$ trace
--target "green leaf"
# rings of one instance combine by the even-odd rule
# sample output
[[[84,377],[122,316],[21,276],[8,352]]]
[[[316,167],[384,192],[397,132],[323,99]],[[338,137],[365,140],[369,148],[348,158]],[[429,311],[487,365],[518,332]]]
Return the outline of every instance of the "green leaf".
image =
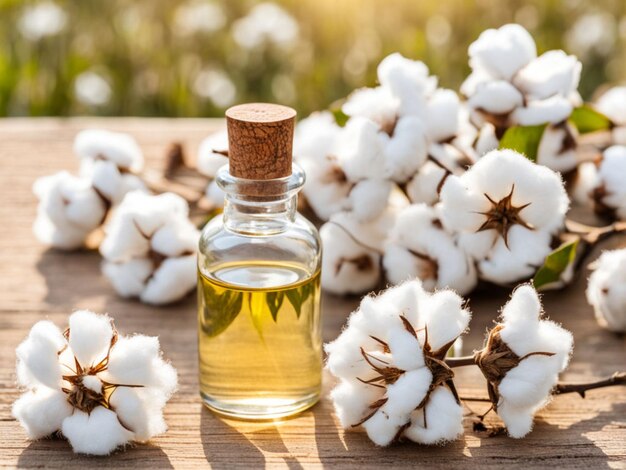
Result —
[[[214,288],[201,280],[200,282],[198,293],[201,310],[200,324],[202,329],[208,336],[213,337],[218,335],[227,329],[237,317],[241,310],[243,299],[243,293],[240,292],[226,291],[222,294],[218,294]]]
[[[585,104],[574,109],[569,119],[577,127],[579,134],[584,134],[598,131],[611,129],[614,124],[607,116],[599,112],[589,105]]]
[[[543,266],[538,270],[533,279],[534,288],[539,289],[549,284],[560,281],[563,273],[575,260],[579,238],[572,241],[564,243],[553,251],[545,258]]]
[[[266,295],[266,302],[269,309],[272,317],[275,323],[277,320],[277,316],[281,306],[284,300],[284,296],[285,296],[284,292],[268,292]]]
[[[499,149],[512,149],[524,155],[533,162],[537,162],[538,147],[547,124],[533,126],[514,126],[509,128],[500,140]]]
[[[350,117],[342,111],[342,106],[346,99],[342,99],[335,102],[330,106],[329,110],[333,115],[338,126],[344,127],[346,123]]]

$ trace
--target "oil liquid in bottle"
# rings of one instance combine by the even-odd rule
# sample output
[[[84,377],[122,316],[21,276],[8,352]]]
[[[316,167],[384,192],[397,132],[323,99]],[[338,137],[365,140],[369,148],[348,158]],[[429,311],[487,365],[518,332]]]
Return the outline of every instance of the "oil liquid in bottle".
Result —
[[[201,395],[208,405],[219,412],[241,418],[262,416],[266,419],[290,415],[309,407],[317,401],[321,390],[322,351],[319,308],[320,284],[320,271],[310,273],[298,265],[282,262],[262,263],[241,263],[233,262],[213,268],[210,274],[199,272],[198,279],[200,383]]]

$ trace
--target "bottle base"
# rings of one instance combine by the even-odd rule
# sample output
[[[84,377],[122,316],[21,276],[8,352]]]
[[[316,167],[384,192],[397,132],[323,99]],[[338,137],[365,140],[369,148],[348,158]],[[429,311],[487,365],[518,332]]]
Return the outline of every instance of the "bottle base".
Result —
[[[229,418],[251,421],[259,421],[272,420],[290,417],[300,413],[310,408],[317,403],[320,397],[320,393],[316,392],[297,399],[288,399],[266,398],[259,397],[246,399],[228,400],[217,400],[201,392],[200,394],[204,404],[212,411]]]

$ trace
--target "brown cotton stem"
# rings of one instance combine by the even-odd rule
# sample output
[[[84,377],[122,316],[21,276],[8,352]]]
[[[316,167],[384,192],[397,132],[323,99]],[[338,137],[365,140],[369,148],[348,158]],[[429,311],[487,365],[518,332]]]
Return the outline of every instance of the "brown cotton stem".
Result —
[[[571,393],[578,393],[583,399],[587,391],[595,389],[613,386],[626,386],[626,372],[615,372],[612,376],[595,382],[579,383],[558,383],[554,388],[551,395],[559,395]],[[486,397],[460,397],[461,401],[478,402],[492,402],[492,400]]]
[[[462,357],[450,357],[445,359],[445,363],[451,368],[475,365],[475,360],[474,356],[466,356]]]
[[[626,372],[616,372],[611,377],[594,382],[584,383],[573,383],[569,384],[565,383],[561,383],[557,384],[552,393],[556,395],[571,393],[578,393],[583,398],[585,398],[585,393],[590,390],[612,386],[626,385]]]

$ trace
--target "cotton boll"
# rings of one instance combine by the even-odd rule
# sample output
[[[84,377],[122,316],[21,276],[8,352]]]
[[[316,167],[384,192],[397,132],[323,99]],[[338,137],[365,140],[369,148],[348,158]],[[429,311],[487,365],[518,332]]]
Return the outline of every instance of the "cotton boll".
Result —
[[[426,96],[432,94],[437,86],[437,78],[429,75],[428,67],[422,62],[408,59],[397,53],[393,53],[383,59],[378,66],[377,71],[378,79],[382,87],[386,88],[400,101],[399,115],[414,115],[424,117],[426,112]]]
[[[13,417],[18,420],[20,424],[24,429],[29,439],[35,440],[48,436],[61,428],[64,419],[72,414],[72,407],[67,401],[67,396],[59,390],[53,390],[42,386],[35,391],[29,391],[25,393],[13,404],[12,411]]]
[[[568,99],[558,95],[553,96],[542,100],[534,100],[530,101],[523,107],[518,108],[513,112],[512,117],[513,121],[519,125],[524,126],[532,126],[550,123],[556,124],[566,120],[571,114],[573,110],[573,106]]]
[[[358,89],[351,93],[342,106],[342,111],[347,115],[351,117],[361,116],[376,122],[384,131],[391,133],[395,126],[397,118],[399,103],[397,99],[393,96],[388,88],[380,87],[374,88],[364,88]]]
[[[411,413],[411,424],[404,432],[405,437],[415,442],[429,445],[436,444],[457,439],[463,432],[463,407],[457,403],[453,395],[448,389],[441,387],[437,387],[431,394],[428,401],[425,406],[426,424],[424,421],[424,410],[420,409],[416,410]]]
[[[69,344],[74,355],[83,368],[88,368],[97,364],[106,357],[110,347],[114,332],[112,326],[111,319],[105,315],[99,315],[86,310],[79,310],[71,315],[69,319],[70,336],[69,337]]]
[[[377,217],[385,210],[392,187],[392,182],[382,179],[365,179],[354,185],[349,195],[349,201],[351,209],[358,220],[365,222],[369,221]]]
[[[566,122],[559,125],[548,125],[544,131],[540,141],[537,153],[537,163],[546,166],[550,169],[564,173],[575,169],[577,165],[576,148],[575,140],[577,136],[577,132],[574,126]]]
[[[62,373],[57,358],[58,354],[67,346],[67,342],[56,326],[51,321],[40,321],[33,326],[28,337],[16,348],[16,354],[18,361],[18,378],[21,385],[28,386],[34,386],[38,383],[54,389],[60,388]]]
[[[39,200],[36,219],[33,229],[36,236],[41,242],[63,249],[72,249],[80,247],[89,233],[99,226],[105,214],[105,205],[94,189],[89,179],[75,177],[64,171],[50,176],[40,178],[33,184],[33,191]]]
[[[320,235],[325,252],[322,261],[322,286],[326,291],[337,294],[362,293],[373,289],[380,280],[380,254],[359,244],[344,230],[333,223],[325,223],[320,230]]]
[[[129,261],[120,263],[103,261],[102,266],[102,272],[109,280],[118,294],[127,298],[139,296],[144,288],[146,282],[151,275],[154,269],[153,261],[148,259],[143,258],[141,259],[133,259]]]
[[[626,249],[606,251],[593,263],[594,270],[589,278],[586,293],[587,300],[594,310],[595,315],[600,325],[614,332],[626,332]]]
[[[469,97],[469,106],[475,109],[484,111],[488,113],[503,115],[507,114],[523,104],[523,96],[516,88],[507,81],[503,80],[497,80],[484,83],[478,86],[474,94]]]
[[[542,308],[537,292],[529,283],[517,288],[503,309],[501,323],[489,333],[488,347],[494,340],[497,345],[500,341],[513,353],[514,366],[506,365],[503,371],[504,377],[494,384],[499,395],[496,410],[505,423],[511,437],[522,437],[531,430],[534,413],[544,406],[550,400],[551,392],[558,380],[558,374],[566,368],[573,346],[572,334],[553,322],[541,318]],[[484,358],[493,354],[499,355],[503,352],[501,346],[496,350],[483,350],[477,353],[479,367]],[[488,380],[492,381],[489,373],[483,371]],[[498,368],[497,358],[493,365]]]
[[[192,222],[185,218],[179,218],[167,223],[154,232],[151,241],[151,249],[167,257],[176,256],[186,253],[195,252],[200,235],[199,231]]]
[[[372,121],[365,118],[357,117],[349,120],[343,130],[343,134],[336,147],[336,154],[341,163],[341,167],[349,181],[356,182],[362,179],[373,178],[379,178],[387,176],[385,168],[385,156],[383,142],[380,137],[378,125]]]
[[[99,405],[89,414],[77,410],[63,421],[62,430],[63,435],[67,438],[73,448],[74,452],[79,453],[95,455],[108,455],[117,448],[127,443],[133,439],[133,433],[124,428],[118,419],[116,413]]]
[[[515,24],[508,24],[496,29],[489,29],[484,31],[475,42],[469,46],[470,65],[473,70],[481,71],[496,79],[511,80],[518,71],[536,58],[536,46],[532,37],[522,26]]]
[[[223,154],[228,151],[228,136],[225,129],[212,134],[205,138],[200,144],[197,155],[196,167],[200,173],[211,178],[216,178],[218,169],[228,163],[228,157]]]
[[[141,301],[147,303],[157,305],[169,303],[179,300],[192,290],[196,285],[197,280],[196,265],[196,254],[172,258],[167,258],[155,272],[148,282],[144,290],[140,296]]]
[[[525,95],[532,99],[542,100],[555,95],[568,96],[577,89],[581,73],[582,65],[574,55],[568,55],[562,50],[551,50],[542,54],[519,71],[514,77],[513,82]]]
[[[458,95],[453,90],[445,89],[436,89],[428,101],[425,122],[427,136],[431,142],[442,142],[454,137],[458,132],[458,117],[460,106]]]
[[[127,134],[98,129],[88,129],[80,132],[76,135],[74,143],[74,151],[79,158],[83,159],[96,160],[101,159],[110,161],[116,164],[118,168],[134,172],[140,172],[143,168],[143,155],[139,146],[133,137]]]
[[[473,264],[468,257],[456,244],[452,236],[439,227],[440,223],[435,209],[430,208],[423,204],[408,206],[398,214],[395,224],[390,232],[383,259],[383,265],[388,279],[393,283],[398,283],[411,278],[420,278],[427,290],[444,287],[449,287],[463,294],[469,291],[476,285],[476,274]]]

